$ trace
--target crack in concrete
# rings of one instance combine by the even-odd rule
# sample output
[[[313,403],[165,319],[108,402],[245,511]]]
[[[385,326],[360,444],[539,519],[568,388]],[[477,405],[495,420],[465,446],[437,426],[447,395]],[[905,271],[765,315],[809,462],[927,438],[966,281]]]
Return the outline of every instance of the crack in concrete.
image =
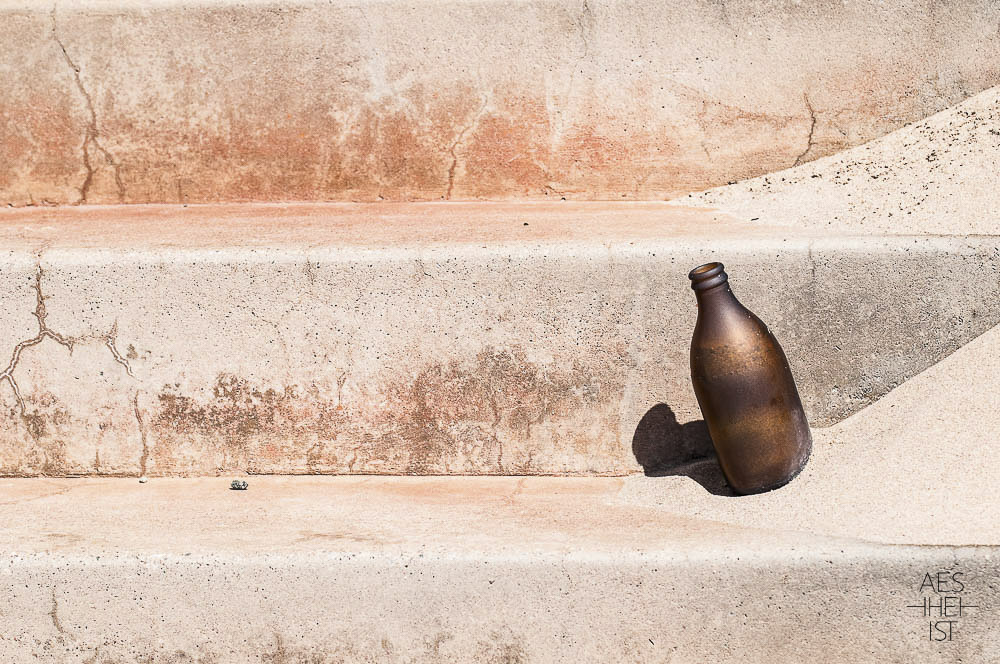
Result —
[[[314,266],[311,259],[307,256],[305,263],[305,271],[306,277],[310,284],[311,285],[315,285],[317,277],[315,270],[319,265],[318,260],[316,265]]]
[[[361,442],[352,448],[352,457],[348,464],[348,474],[353,474],[355,471],[355,466],[359,459],[360,453],[364,446],[364,442]]]
[[[125,202],[125,187],[121,174],[121,167],[111,154],[100,142],[97,115],[91,96],[83,84],[80,74],[81,70],[69,55],[65,46],[58,34],[57,28],[56,13],[57,7],[54,3],[51,13],[52,28],[51,33],[53,41],[58,45],[65,61],[72,71],[77,89],[84,98],[89,117],[89,122],[86,128],[83,142],[81,147],[83,162],[86,172],[83,182],[79,188],[80,195],[75,204],[79,205],[87,203],[87,196],[92,185],[96,169],[91,161],[91,144],[103,156],[108,165],[113,169],[119,202]]]
[[[470,123],[463,127],[450,147],[449,152],[452,158],[452,162],[448,171],[448,182],[446,192],[444,196],[444,200],[450,200],[453,191],[455,175],[458,163],[458,158],[456,151],[463,141],[467,133],[473,129],[478,124],[484,113],[488,102],[488,98],[484,97],[483,102],[479,110]]]
[[[47,314],[45,304],[45,298],[42,293],[41,287],[42,269],[39,264],[35,277],[36,307],[33,313],[37,320],[39,328],[38,332],[34,337],[20,342],[15,345],[11,358],[6,368],[0,374],[0,381],[6,380],[12,389],[23,416],[25,411],[22,396],[13,375],[24,349],[39,344],[46,338],[51,338],[68,349],[72,354],[73,346],[73,341],[49,329],[46,323]]]
[[[347,371],[341,371],[341,372],[337,379],[337,409],[340,410],[343,408],[342,403],[342,392],[348,378],[348,374]]]
[[[147,473],[147,467],[149,455],[147,436],[138,400],[139,392],[137,391],[133,396],[133,409],[141,439],[142,451],[140,459],[140,477],[146,477]]]
[[[808,252],[808,259],[810,264],[811,276],[811,283],[815,285],[816,279],[816,267],[815,260],[813,254],[813,241],[810,241],[807,246]]]
[[[324,440],[318,440],[308,448],[305,455],[307,468],[311,473],[315,474],[315,454],[320,447],[324,445]]]
[[[53,586],[51,596],[51,606],[49,614],[51,620],[58,633],[65,636],[67,633],[58,616],[58,603],[55,586],[54,588]]]
[[[707,160],[711,161],[711,155],[709,150],[704,139],[700,141],[700,146]]]
[[[546,182],[541,188],[541,192],[547,196],[551,193],[565,200],[568,190],[558,189],[553,185],[553,181],[557,183],[551,172],[545,163],[537,159],[532,159],[531,163],[541,171],[545,178]],[[575,160],[574,163],[580,162]]]
[[[117,320],[107,334],[93,334],[74,337],[66,336],[49,328],[47,321],[46,297],[42,289],[43,268],[38,263],[34,279],[34,287],[36,299],[36,306],[33,314],[38,323],[38,331],[35,336],[19,342],[15,345],[7,366],[0,374],[0,382],[6,381],[12,390],[18,405],[22,419],[27,418],[24,401],[14,375],[24,350],[36,345],[49,338],[68,349],[71,355],[75,345],[97,339],[102,340],[111,352],[114,360],[125,368],[128,375],[135,378],[128,361],[118,351],[115,344],[118,328]]]
[[[546,196],[550,194],[560,197],[561,200],[566,200],[567,190],[556,189],[550,182],[542,186],[542,191]]]
[[[116,342],[118,330],[118,322],[116,319],[111,329],[104,337],[106,347],[110,350],[115,361],[124,367],[128,375],[134,378],[134,375],[127,359],[120,354],[116,347]]]
[[[488,402],[493,412],[494,418],[492,424],[493,437],[497,444],[497,459],[496,461],[499,475],[505,474],[503,463],[504,447],[499,435],[499,428],[502,418],[496,396],[491,389],[488,399]]]
[[[803,92],[803,98],[810,117],[810,125],[808,134],[806,147],[796,158],[793,164],[793,167],[801,164],[806,155],[810,152],[814,145],[814,133],[817,122],[816,114],[809,100],[807,93]]]

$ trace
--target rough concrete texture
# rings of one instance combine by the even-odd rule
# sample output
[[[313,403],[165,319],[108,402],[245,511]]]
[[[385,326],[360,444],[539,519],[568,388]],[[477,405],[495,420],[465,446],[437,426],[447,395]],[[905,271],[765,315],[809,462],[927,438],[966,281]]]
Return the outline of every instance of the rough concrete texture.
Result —
[[[992,1],[942,2],[938,0],[793,2],[749,0],[611,0],[376,2],[91,1],[49,4],[3,0],[0,48],[0,202],[18,205],[73,203],[512,198],[654,199],[674,196],[802,163],[875,138],[995,85],[1000,75],[1000,11]]]
[[[674,470],[678,477],[629,479],[622,499],[645,506],[655,502],[673,513],[758,528],[782,526],[823,535],[858,537],[886,543],[995,545],[1000,539],[1000,500],[995,489],[1000,483],[1000,405],[1000,328],[994,328],[941,362],[913,378],[871,406],[835,426],[815,431],[813,456],[803,473],[785,488],[770,493],[736,499],[706,492],[706,487],[720,495],[721,473],[714,459]]]
[[[802,166],[679,199],[681,205],[702,205],[725,212],[742,221],[830,230],[837,232],[887,233],[996,234],[1000,231],[1000,198],[996,175],[1000,167],[1000,87],[995,87],[940,113],[867,144]]]
[[[688,347],[696,313],[686,274],[692,266],[717,258],[727,262],[736,294],[772,327],[788,355],[813,426],[841,420],[1000,322],[1000,250],[994,238],[830,236],[729,224],[717,215],[661,203],[479,204],[451,204],[83,208],[8,210],[0,213],[2,295],[0,344],[9,358],[0,376],[0,473],[7,475],[122,474],[175,475],[220,473],[607,474],[655,471],[706,452],[708,443],[688,380]]]
[[[793,532],[796,523],[778,519],[766,530],[724,524],[618,500],[621,478],[252,478],[246,492],[228,491],[228,478],[210,479],[154,479],[144,485],[128,479],[0,480],[0,573],[4,590],[0,657],[5,661],[116,664],[139,662],[285,663],[382,662],[741,662],[991,662],[1000,658],[994,613],[1000,580],[999,548],[888,545]],[[922,604],[946,596],[963,599],[963,614],[951,628],[952,640],[935,642]],[[871,501],[905,507],[900,495],[872,487]],[[921,588],[927,575],[940,572],[947,585]],[[955,504],[945,512],[962,516],[970,506]],[[768,512],[763,503],[750,501],[746,510]],[[846,518],[865,531],[864,514]]]

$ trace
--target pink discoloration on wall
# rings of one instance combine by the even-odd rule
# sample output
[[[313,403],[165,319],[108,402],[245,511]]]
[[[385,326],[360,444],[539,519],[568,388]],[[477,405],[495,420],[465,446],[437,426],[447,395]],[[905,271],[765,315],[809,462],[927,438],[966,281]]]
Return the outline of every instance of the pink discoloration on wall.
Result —
[[[524,474],[550,473],[562,469],[571,474],[618,474],[628,450],[620,444],[616,410],[624,389],[624,366],[609,353],[603,366],[572,361],[567,368],[530,362],[521,350],[484,349],[473,361],[428,365],[410,380],[367,388],[370,397],[360,401],[342,399],[343,385],[263,388],[232,374],[220,376],[204,397],[193,397],[167,385],[149,410],[147,437],[150,445],[149,475],[197,474],[238,470],[259,473]]]
[[[939,110],[999,81],[1000,41],[993,6],[956,5],[945,22],[931,2],[925,13],[869,3],[822,3],[765,17],[738,2],[706,3],[558,2],[512,8],[477,2],[335,6],[305,3],[294,7],[173,6],[154,9],[66,7],[4,11],[5,33],[0,38],[0,202],[8,204],[305,200],[421,200],[496,198],[659,199],[791,166],[866,141]],[[939,43],[964,43],[965,49],[935,49]]]
[[[342,399],[343,385],[264,388],[236,375],[220,375],[213,385],[181,393],[175,386],[166,386],[154,397],[144,395],[130,408],[108,409],[106,421],[95,422],[94,413],[76,412],[47,389],[24,391],[24,412],[11,405],[0,438],[0,475],[144,474],[154,476],[242,471],[254,473],[545,474],[562,470],[571,474],[620,474],[628,449],[620,444],[616,410],[624,389],[623,366],[609,353],[603,366],[574,361],[566,368],[530,362],[521,350],[486,349],[471,361],[426,366],[407,382],[395,382],[366,390],[373,397],[362,401]],[[143,442],[144,448],[123,464],[102,459],[100,440],[105,429],[114,436]],[[91,439],[85,447],[97,453],[83,461],[72,456],[82,434]]]

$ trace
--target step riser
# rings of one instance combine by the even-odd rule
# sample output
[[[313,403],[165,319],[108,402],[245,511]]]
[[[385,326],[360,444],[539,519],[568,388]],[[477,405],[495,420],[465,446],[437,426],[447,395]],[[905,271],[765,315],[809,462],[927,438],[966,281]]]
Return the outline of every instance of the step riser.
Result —
[[[656,200],[786,168],[883,135],[996,84],[1000,54],[996,8],[992,2],[950,3],[950,20],[877,1],[771,6],[765,15],[754,3],[547,0],[498,4],[484,1],[319,3],[235,3],[230,0],[77,2],[52,6],[22,1],[2,2],[0,21],[7,28],[0,37],[0,204],[326,200],[551,199]],[[929,44],[963,44],[963,48],[930,48]]]
[[[863,240],[646,240],[595,247],[553,244],[532,246],[441,246],[387,251],[321,247],[308,250],[132,251],[50,249],[40,255],[13,251],[3,258],[0,349],[38,336],[37,297],[43,295],[46,329],[54,334],[22,349],[12,375],[22,403],[5,380],[0,389],[7,415],[0,424],[0,473],[7,475],[68,474],[211,474],[238,469],[258,473],[625,474],[664,462],[664,445],[700,446],[697,430],[680,426],[701,418],[688,379],[688,346],[696,312],[685,272],[710,258],[725,260],[736,295],[774,329],[791,362],[812,425],[821,426],[841,420],[1000,321],[1000,253],[988,238],[871,239]]]
[[[946,661],[997,661],[1000,651],[990,612],[990,584],[1000,573],[990,549],[883,547],[861,556],[830,551],[829,559],[774,559],[742,561],[720,554],[709,560],[675,560],[663,555],[555,556],[525,560],[491,556],[469,559],[427,555],[198,556],[115,557],[27,556],[0,560],[0,573],[13,592],[3,607],[7,627],[0,648],[3,660],[104,664],[147,661],[278,662],[497,662],[512,663],[582,661],[623,662],[862,662],[876,655],[879,662]],[[926,597],[938,604],[942,596],[919,588],[926,574],[960,570],[964,575],[963,610],[949,641],[935,642],[921,606]]]

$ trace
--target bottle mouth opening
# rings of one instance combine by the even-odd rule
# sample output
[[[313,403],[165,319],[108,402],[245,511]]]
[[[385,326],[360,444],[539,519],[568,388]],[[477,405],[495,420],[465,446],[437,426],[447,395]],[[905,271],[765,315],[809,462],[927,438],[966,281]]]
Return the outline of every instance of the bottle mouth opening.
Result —
[[[724,270],[724,265],[720,262],[710,262],[697,267],[690,271],[689,276],[693,290],[700,291],[710,289],[727,282],[728,276]]]

